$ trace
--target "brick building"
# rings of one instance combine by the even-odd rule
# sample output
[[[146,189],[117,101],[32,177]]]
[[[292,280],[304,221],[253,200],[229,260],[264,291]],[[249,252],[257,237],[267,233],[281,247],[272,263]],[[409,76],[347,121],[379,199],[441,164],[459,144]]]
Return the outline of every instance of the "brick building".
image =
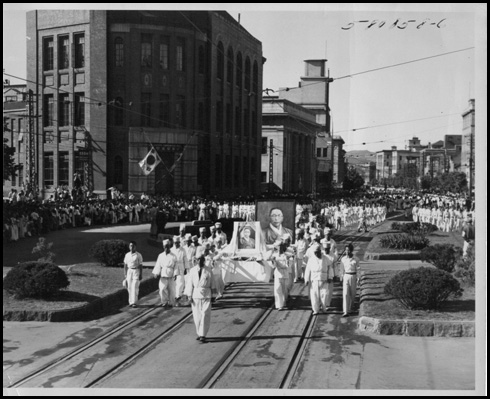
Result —
[[[263,57],[261,43],[251,35],[226,12],[202,11],[38,10],[27,14],[27,35],[33,39],[27,42],[27,79],[36,99],[36,111],[42,116],[36,126],[37,182],[45,198],[60,184],[73,185],[73,174],[79,171],[84,177],[84,183],[101,196],[106,196],[108,187],[114,186],[124,192],[187,195],[197,193],[204,194],[231,195],[255,193],[259,191],[261,98]],[[146,177],[138,164],[148,152],[152,144],[163,161]]]

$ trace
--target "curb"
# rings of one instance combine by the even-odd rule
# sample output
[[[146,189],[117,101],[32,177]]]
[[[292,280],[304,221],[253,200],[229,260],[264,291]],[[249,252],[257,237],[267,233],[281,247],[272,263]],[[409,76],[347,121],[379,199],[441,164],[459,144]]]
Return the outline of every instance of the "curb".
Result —
[[[475,337],[475,322],[471,321],[445,322],[447,321],[413,320],[385,320],[364,316],[360,316],[358,323],[358,329],[362,331],[375,333],[381,335],[395,335],[427,337],[431,336],[438,337]]]
[[[467,321],[463,320],[453,321],[425,320],[421,319],[414,320],[400,319],[402,320],[381,319],[362,315],[364,312],[364,302],[372,300],[376,301],[381,299],[379,297],[386,282],[382,271],[368,272],[363,271],[361,274],[361,281],[368,280],[370,275],[376,275],[376,282],[361,282],[360,291],[360,313],[357,326],[360,331],[369,332],[381,335],[394,335],[428,337],[475,337],[475,321]]]
[[[405,252],[403,253],[365,253],[364,260],[421,260],[420,252]]]
[[[123,307],[128,305],[128,294],[126,289],[123,288],[113,293],[95,300],[87,304],[75,308],[69,309],[41,311],[19,310],[3,310],[3,321],[40,321],[61,322],[84,321],[93,320],[107,315],[114,312]],[[150,278],[140,282],[139,295],[140,299],[158,289],[158,279]]]

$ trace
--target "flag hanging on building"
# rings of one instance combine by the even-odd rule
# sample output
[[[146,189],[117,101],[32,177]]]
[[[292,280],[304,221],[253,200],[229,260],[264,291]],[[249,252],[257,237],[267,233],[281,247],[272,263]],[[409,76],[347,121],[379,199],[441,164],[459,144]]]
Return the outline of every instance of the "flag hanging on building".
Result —
[[[140,167],[142,168],[145,175],[149,175],[156,167],[162,161],[158,154],[156,150],[152,147],[149,152],[142,161],[139,162]]]

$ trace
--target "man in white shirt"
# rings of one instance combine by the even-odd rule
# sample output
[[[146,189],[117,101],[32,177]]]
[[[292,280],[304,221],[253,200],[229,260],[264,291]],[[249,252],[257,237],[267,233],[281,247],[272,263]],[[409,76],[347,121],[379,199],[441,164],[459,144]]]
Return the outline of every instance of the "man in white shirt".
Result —
[[[341,259],[340,268],[340,275],[343,280],[343,317],[347,317],[352,312],[352,308],[356,294],[358,277],[357,274],[360,269],[359,259],[353,255],[354,246],[351,244],[346,245],[346,255]]]
[[[175,245],[171,248],[171,252],[175,255],[176,259],[176,268],[178,271],[176,278],[176,296],[175,300],[178,301],[180,300],[184,292],[185,280],[184,278],[185,270],[189,268],[187,256],[186,251],[182,248],[181,243],[181,236],[174,236],[173,240]]]
[[[141,254],[136,251],[136,241],[130,241],[129,248],[130,252],[126,253],[124,260],[124,273],[125,279],[123,283],[127,288],[129,296],[129,303],[130,307],[136,307],[136,303],[138,299],[140,281],[142,280],[142,270],[143,258]]]
[[[325,313],[329,308],[332,295],[334,274],[333,265],[333,258],[330,256],[325,254],[321,246],[317,244],[314,244],[314,255],[309,258],[305,270],[305,286],[310,285],[310,296],[313,315],[317,315],[322,308]]]
[[[160,278],[159,285],[159,293],[161,300],[161,306],[165,307],[169,305],[172,306],[175,304],[175,283],[176,277],[180,271],[176,270],[177,260],[175,256],[171,251],[171,245],[169,240],[164,240],[163,243],[164,251],[158,257],[152,273],[155,278]]]
[[[206,336],[210,327],[211,315],[212,290],[214,287],[214,282],[212,270],[205,266],[206,260],[203,254],[198,260],[199,264],[191,269],[188,286],[186,286],[185,293],[190,299],[195,326],[198,337],[196,338],[202,343],[206,343]]]

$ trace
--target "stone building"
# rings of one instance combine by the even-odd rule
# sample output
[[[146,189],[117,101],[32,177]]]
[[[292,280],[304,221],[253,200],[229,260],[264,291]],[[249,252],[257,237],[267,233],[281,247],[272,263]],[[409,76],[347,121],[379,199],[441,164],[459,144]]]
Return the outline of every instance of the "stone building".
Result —
[[[107,189],[113,186],[124,192],[185,195],[198,194],[232,195],[254,193],[259,191],[261,102],[263,57],[261,42],[252,36],[226,12],[208,11],[40,10],[27,13],[27,34],[30,38],[27,49],[27,71],[28,89],[33,90],[36,100],[36,111],[41,117],[36,125],[37,183],[44,197],[48,197],[54,188],[63,183],[72,186],[75,171],[83,175],[85,185],[102,197],[107,196]],[[153,145],[162,161],[147,177],[139,165]]]
[[[316,167],[315,146],[316,134],[321,130],[322,126],[316,122],[315,112],[289,101],[270,96],[263,98],[262,121],[262,142],[261,181],[262,191],[271,190],[271,182],[285,192],[315,192],[316,176]],[[271,155],[271,140],[272,142],[272,160]]]

